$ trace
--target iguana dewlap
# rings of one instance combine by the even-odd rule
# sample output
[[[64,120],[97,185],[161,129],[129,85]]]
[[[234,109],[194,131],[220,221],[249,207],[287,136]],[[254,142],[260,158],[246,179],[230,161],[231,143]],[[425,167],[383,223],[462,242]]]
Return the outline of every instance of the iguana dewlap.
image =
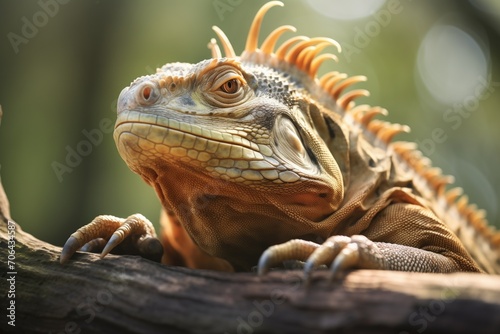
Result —
[[[119,244],[125,252],[138,254],[170,264],[230,271],[249,270],[257,264],[261,273],[288,260],[304,260],[306,273],[325,263],[335,272],[349,268],[366,268],[429,272],[484,271],[500,274],[500,234],[487,227],[483,213],[467,203],[466,197],[460,197],[460,189],[444,190],[451,178],[442,176],[439,169],[431,167],[410,142],[391,142],[393,136],[408,128],[372,119],[379,114],[386,114],[383,108],[354,104],[356,97],[368,95],[365,90],[347,90],[352,85],[366,79],[361,76],[350,77],[335,71],[316,78],[319,66],[326,60],[338,58],[333,54],[320,52],[329,46],[340,53],[340,45],[328,38],[293,37],[277,46],[277,41],[282,34],[296,29],[288,25],[277,28],[258,47],[258,36],[263,17],[270,8],[283,3],[272,1],[263,6],[257,14],[250,29],[245,51],[238,57],[221,29],[213,27],[223,45],[224,57],[214,39],[210,44],[212,58],[195,64],[167,63],[154,74],[138,78],[120,93],[114,137],[120,154],[130,168],[154,188],[163,206],[161,247],[151,223],[139,213],[124,219],[108,216],[101,216],[71,235],[62,251],[61,262],[66,262],[76,250],[102,250],[103,256]]]

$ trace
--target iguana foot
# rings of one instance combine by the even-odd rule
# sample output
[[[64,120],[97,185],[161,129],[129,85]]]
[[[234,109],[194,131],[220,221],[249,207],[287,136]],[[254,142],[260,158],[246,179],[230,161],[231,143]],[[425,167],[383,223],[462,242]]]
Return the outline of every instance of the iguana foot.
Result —
[[[308,241],[296,239],[288,242],[270,247],[263,253],[259,261],[258,268],[258,274],[264,274],[271,268],[287,260],[297,260],[305,262],[304,269],[306,281],[309,282],[312,271],[320,265],[325,265],[330,266],[331,278],[344,271],[351,268],[376,269],[387,269],[385,260],[380,250],[374,242],[362,235],[355,235],[350,237],[344,236],[333,236],[329,238],[321,245]]]
[[[77,250],[97,252],[101,252],[101,259],[105,256],[119,245],[118,253],[122,254],[139,255],[145,258],[155,261],[160,262],[163,254],[163,247],[160,242],[156,237],[154,227],[150,221],[140,214],[134,214],[125,219],[107,215],[102,215],[97,217],[90,223],[80,228],[69,237],[65,244],[61,253],[60,260],[62,264],[66,263]]]

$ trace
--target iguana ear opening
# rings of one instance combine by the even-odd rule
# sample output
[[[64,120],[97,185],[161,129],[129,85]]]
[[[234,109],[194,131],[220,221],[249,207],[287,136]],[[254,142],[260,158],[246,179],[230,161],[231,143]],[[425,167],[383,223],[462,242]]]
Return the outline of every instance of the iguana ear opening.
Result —
[[[312,103],[301,103],[301,110],[307,110],[307,114],[310,119],[311,124],[319,135],[335,160],[342,174],[342,176],[344,187],[348,187],[350,179],[350,167],[349,150],[348,131],[341,126],[341,122],[336,114],[323,112],[319,110],[318,106]]]
[[[276,155],[282,159],[291,170],[298,171],[303,175],[308,175],[315,176],[320,174],[320,171],[317,160],[310,150],[307,144],[305,144],[299,131],[291,119],[286,116],[279,115],[276,119],[272,135],[271,146]]]
[[[276,155],[296,178],[282,179],[285,183],[293,184],[293,191],[287,192],[280,201],[285,203],[287,209],[297,213],[301,216],[314,221],[320,220],[334,212],[341,204],[344,194],[344,184],[342,172],[325,143],[310,127],[300,115],[293,121],[289,116],[279,115],[276,119],[270,142],[272,148]]]

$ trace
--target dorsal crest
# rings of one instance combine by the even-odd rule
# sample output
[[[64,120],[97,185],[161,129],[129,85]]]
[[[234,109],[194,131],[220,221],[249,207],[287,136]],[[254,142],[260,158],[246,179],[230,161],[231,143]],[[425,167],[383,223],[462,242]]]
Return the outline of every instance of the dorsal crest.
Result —
[[[285,41],[281,45],[277,46],[278,39],[286,32],[296,32],[296,28],[289,25],[284,25],[277,28],[268,35],[259,47],[258,42],[261,25],[265,15],[273,6],[284,6],[281,1],[271,1],[262,6],[256,15],[252,23],[247,37],[245,49],[240,57],[242,61],[252,61],[259,63],[274,64],[278,67],[285,65],[295,68],[315,82],[324,91],[330,95],[343,110],[348,110],[354,107],[353,100],[358,97],[370,95],[368,91],[363,89],[352,90],[347,93],[343,94],[346,88],[359,82],[367,80],[365,76],[357,76],[349,77],[345,74],[334,71],[324,74],[321,78],[317,78],[318,69],[324,61],[329,60],[339,61],[337,55],[330,53],[321,53],[326,47],[333,46],[339,54],[342,50],[339,43],[331,38],[321,37],[310,38],[305,36],[294,36]],[[214,26],[213,29],[219,39],[223,49],[225,57],[236,58],[237,56],[228,38],[220,28]],[[208,46],[211,50],[213,58],[221,58],[223,55],[215,39],[212,39]]]

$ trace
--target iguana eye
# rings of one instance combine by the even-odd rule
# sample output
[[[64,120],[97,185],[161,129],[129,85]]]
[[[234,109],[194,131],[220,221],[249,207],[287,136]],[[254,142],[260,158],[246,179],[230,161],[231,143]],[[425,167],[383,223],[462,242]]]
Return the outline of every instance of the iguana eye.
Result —
[[[245,79],[243,79],[240,74],[235,72],[232,70],[226,70],[219,74],[214,83],[213,89],[215,89],[215,93],[225,98],[230,99],[234,99],[243,94],[243,90],[244,82],[241,81]]]
[[[231,80],[226,81],[219,89],[226,93],[231,94],[233,94],[237,92],[240,88],[241,84],[239,80],[235,79],[231,79]]]
[[[224,108],[233,107],[242,104],[254,95],[246,82],[243,74],[232,66],[226,65],[217,68],[203,77],[205,85],[203,85],[201,90],[204,94],[205,100],[211,105],[220,108]]]

